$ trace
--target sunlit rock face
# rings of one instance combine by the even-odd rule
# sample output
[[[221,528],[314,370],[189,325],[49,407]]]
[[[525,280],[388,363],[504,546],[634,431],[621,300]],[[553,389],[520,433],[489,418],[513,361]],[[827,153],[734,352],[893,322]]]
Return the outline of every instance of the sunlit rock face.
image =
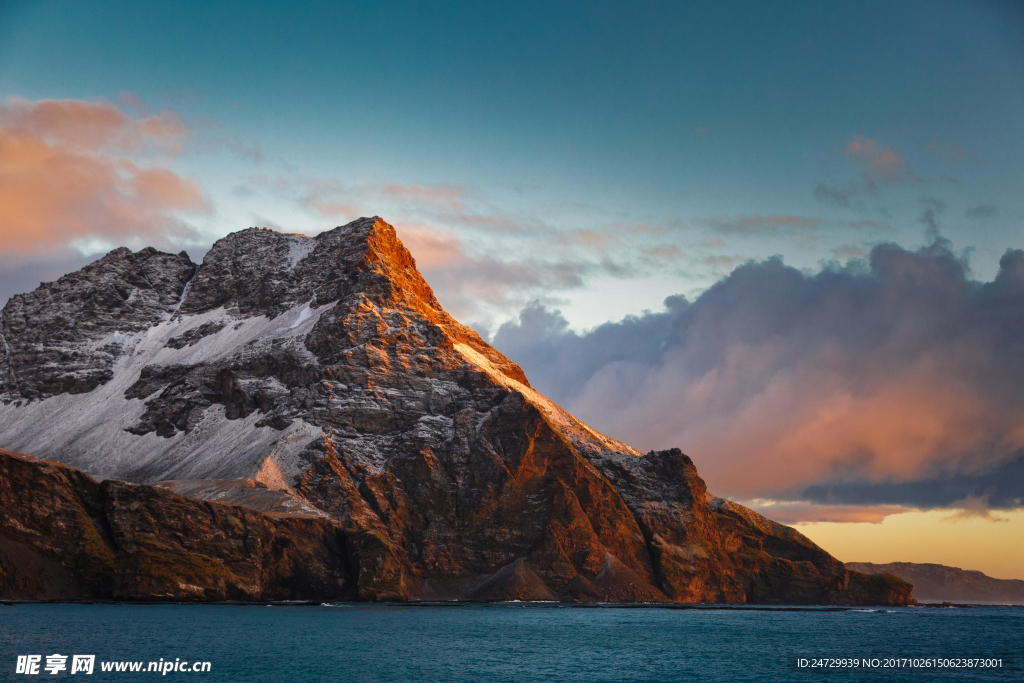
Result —
[[[853,573],[803,536],[733,503],[710,497],[689,458],[676,449],[644,455],[580,422],[534,390],[520,368],[443,310],[390,225],[377,218],[365,218],[310,238],[251,228],[217,241],[198,268],[183,255],[118,250],[85,269],[11,301],[0,316],[0,446],[72,465],[100,477],[166,485],[180,492],[287,515],[290,509],[327,515],[349,532],[381,542],[356,573],[356,597],[395,596],[410,599],[545,599],[643,601],[900,603],[909,599],[909,586]],[[252,493],[254,484],[278,494]]]

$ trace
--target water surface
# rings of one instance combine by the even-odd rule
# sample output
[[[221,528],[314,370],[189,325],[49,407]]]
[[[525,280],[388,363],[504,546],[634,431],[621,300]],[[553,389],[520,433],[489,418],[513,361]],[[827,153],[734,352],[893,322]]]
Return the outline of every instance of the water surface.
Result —
[[[15,675],[17,654],[94,654],[100,660],[208,660],[213,664],[210,673],[172,674],[101,674],[72,676],[79,680],[288,681],[346,680],[371,681],[519,681],[564,680],[596,681],[759,680],[1021,680],[1024,608],[986,607],[956,609],[894,608],[882,610],[789,610],[590,608],[520,604],[440,606],[412,606],[344,603],[330,606],[57,604],[0,605],[0,680],[49,680],[62,675]],[[1005,666],[998,670],[800,670],[796,660],[823,657],[1002,657]]]

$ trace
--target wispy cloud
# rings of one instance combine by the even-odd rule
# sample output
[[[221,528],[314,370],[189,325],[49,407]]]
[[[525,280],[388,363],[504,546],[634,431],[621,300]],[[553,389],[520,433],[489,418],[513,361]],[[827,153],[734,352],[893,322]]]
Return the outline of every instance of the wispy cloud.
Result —
[[[467,189],[452,185],[430,185],[386,183],[379,187],[380,193],[386,196],[399,199],[409,199],[436,204],[452,209],[461,209]]]
[[[813,193],[815,198],[822,202],[827,203],[846,208],[850,206],[851,202],[851,190],[840,188],[820,183],[815,186]]]
[[[864,198],[877,194],[882,187],[912,180],[917,181],[922,180],[913,173],[907,160],[889,145],[878,140],[855,134],[842,145],[842,155],[860,169],[859,176],[838,184],[827,182],[817,182],[811,191],[816,200],[823,204],[846,209],[865,210]]]
[[[965,210],[965,217],[977,220],[992,218],[999,212],[996,206],[984,204],[971,207]]]
[[[725,234],[746,235],[762,232],[772,232],[784,229],[813,230],[821,225],[821,219],[800,215],[774,214],[766,215],[746,215],[731,217],[717,217],[705,219],[703,222],[718,232]]]
[[[178,154],[188,133],[178,115],[165,111],[142,117],[131,117],[112,103],[102,101],[60,100],[32,101],[11,97],[0,109],[0,250],[30,253],[71,243],[92,240],[122,242],[141,237],[162,242],[168,236],[187,238],[195,235],[180,215],[208,212],[209,204],[199,185],[169,168],[163,160]]]
[[[932,140],[925,144],[925,150],[934,156],[946,161],[953,162],[963,162],[967,161],[976,162],[980,161],[979,157],[976,152],[964,145],[958,142],[941,142],[936,140]]]
[[[906,162],[893,148],[879,141],[862,136],[856,135],[847,142],[844,148],[846,156],[861,163],[867,176],[872,180],[890,182],[906,176],[909,171]]]
[[[821,504],[802,501],[780,501],[760,499],[746,501],[750,507],[774,520],[787,524],[827,522],[880,524],[888,516],[909,512],[915,508],[896,505],[863,505]]]
[[[918,219],[918,222],[926,226],[926,234],[932,240],[936,239],[941,235],[940,218],[946,209],[946,205],[943,201],[933,197],[923,197],[921,202],[924,207]]]

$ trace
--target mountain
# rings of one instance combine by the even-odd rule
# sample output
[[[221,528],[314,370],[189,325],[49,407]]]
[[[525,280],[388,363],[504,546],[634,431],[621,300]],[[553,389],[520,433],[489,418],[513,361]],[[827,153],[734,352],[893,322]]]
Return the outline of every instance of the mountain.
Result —
[[[913,584],[913,595],[919,602],[930,602],[1024,604],[1024,580],[993,578],[979,571],[929,563],[896,562],[880,564],[864,562],[850,562],[845,564],[851,570],[868,573],[889,573]]]
[[[218,240],[197,268],[186,255],[117,249],[84,269],[10,300],[0,315],[0,447],[73,466],[101,479],[122,480],[180,494],[169,501],[206,499],[247,509],[274,520],[323,516],[342,528],[341,559],[355,579],[338,595],[362,599],[534,599],[791,603],[905,603],[911,587],[894,578],[853,573],[798,532],[708,493],[691,460],[677,449],[641,454],[580,421],[534,390],[520,368],[443,310],[391,226],[378,218],[364,218],[313,237],[250,228]],[[7,524],[0,534],[21,544],[48,532]],[[377,550],[357,556],[350,538],[377,540]],[[11,505],[32,506],[36,484],[14,495]],[[46,490],[51,480],[39,474],[30,479]],[[103,507],[102,485],[90,505]],[[62,551],[64,539],[54,538],[52,552]]]
[[[37,600],[149,599],[256,600],[323,599],[353,594],[356,579],[345,557],[365,557],[379,542],[370,536],[344,532],[339,522],[324,515],[267,515],[244,507],[186,498],[160,487],[109,480],[101,482],[71,467],[0,450],[0,597]]]

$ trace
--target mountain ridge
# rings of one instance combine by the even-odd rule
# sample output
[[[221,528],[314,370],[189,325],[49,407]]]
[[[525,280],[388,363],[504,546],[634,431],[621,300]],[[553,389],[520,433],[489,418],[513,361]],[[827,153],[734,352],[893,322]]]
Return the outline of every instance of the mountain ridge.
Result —
[[[1024,580],[995,578],[976,570],[970,570],[934,563],[893,562],[887,563],[847,562],[845,566],[854,570],[868,573],[885,572],[914,584],[913,594],[916,599],[923,602],[987,602],[1024,604]]]
[[[457,599],[476,594],[483,580],[491,597],[746,602],[906,602],[910,586],[853,573],[800,534],[708,493],[691,460],[677,449],[643,454],[583,423],[533,389],[521,368],[444,311],[391,225],[375,217],[360,219],[310,238],[251,228],[218,240],[198,268],[182,255],[115,250],[87,268],[12,299],[0,314],[5,381],[0,387],[0,446],[69,464],[103,478],[180,487],[194,495],[263,504],[311,506],[352,530],[382,539],[379,581],[387,594],[411,598]],[[253,493],[254,481],[276,494]]]

